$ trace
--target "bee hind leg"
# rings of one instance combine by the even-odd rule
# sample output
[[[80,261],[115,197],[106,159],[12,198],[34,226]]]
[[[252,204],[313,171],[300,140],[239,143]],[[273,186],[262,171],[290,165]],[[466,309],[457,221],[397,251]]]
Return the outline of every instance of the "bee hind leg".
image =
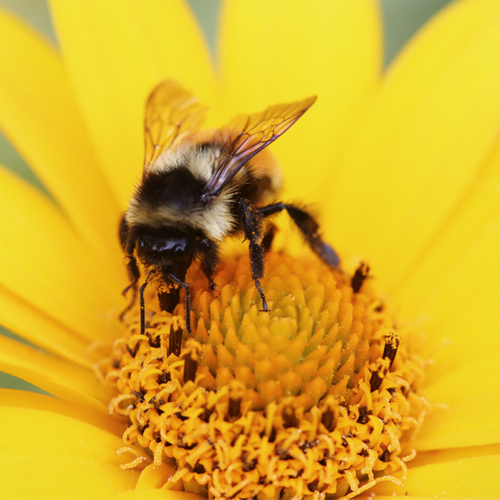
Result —
[[[291,204],[280,203],[278,203],[258,208],[262,217],[267,217],[276,213],[286,210],[287,212],[301,232],[312,250],[328,265],[337,269],[340,263],[340,258],[332,247],[324,241],[320,235],[319,229],[319,225],[312,215],[306,210]]]
[[[265,265],[264,260],[265,251],[261,244],[262,233],[263,229],[261,220],[262,216],[256,208],[251,206],[244,200],[240,200],[240,206],[243,212],[244,230],[245,237],[249,242],[251,273],[257,289],[262,300],[262,310],[267,313],[269,309],[260,281],[264,274]]]

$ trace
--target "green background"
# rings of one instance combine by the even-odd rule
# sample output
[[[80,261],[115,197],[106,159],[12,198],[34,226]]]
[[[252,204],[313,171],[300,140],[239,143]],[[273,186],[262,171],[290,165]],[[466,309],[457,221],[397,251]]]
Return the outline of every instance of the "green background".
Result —
[[[385,65],[387,66],[400,49],[424,22],[452,0],[380,0],[383,14],[385,41]],[[0,7],[10,10],[22,17],[57,45],[57,39],[52,26],[47,0],[0,0]],[[219,0],[188,0],[197,16],[204,31],[211,50],[215,52]],[[18,173],[44,191],[45,189],[7,140],[0,133],[0,163]],[[11,376],[0,372],[0,387],[5,387],[29,390],[39,390],[30,384]],[[17,338],[1,327],[0,332],[12,337]]]

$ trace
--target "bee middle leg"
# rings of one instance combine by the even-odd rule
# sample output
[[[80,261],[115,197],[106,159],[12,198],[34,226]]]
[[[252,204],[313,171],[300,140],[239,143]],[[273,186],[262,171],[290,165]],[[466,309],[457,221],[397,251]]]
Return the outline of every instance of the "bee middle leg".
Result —
[[[261,244],[265,254],[267,254],[271,248],[274,237],[276,233],[276,225],[272,223],[270,223],[268,228],[262,239]]]
[[[262,223],[262,216],[257,208],[250,205],[245,200],[240,200],[240,206],[243,213],[244,231],[245,237],[249,242],[251,272],[253,280],[262,300],[262,310],[267,313],[269,310],[265,296],[260,281],[264,274],[264,261],[265,251],[261,244],[263,228]]]
[[[287,212],[301,232],[312,250],[328,265],[335,268],[339,266],[340,262],[340,258],[333,248],[321,238],[319,230],[319,225],[312,215],[304,209],[291,204],[280,203],[278,203],[258,208],[261,217],[267,217],[276,213],[286,210]]]

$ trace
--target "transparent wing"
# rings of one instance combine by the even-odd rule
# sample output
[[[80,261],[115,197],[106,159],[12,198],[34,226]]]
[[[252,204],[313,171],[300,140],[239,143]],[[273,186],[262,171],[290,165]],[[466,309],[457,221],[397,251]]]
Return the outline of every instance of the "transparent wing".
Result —
[[[159,84],[153,91],[149,97],[146,105],[144,126],[145,130],[145,147],[144,168],[146,169],[154,163],[161,154],[173,146],[181,143],[190,137],[199,130],[204,120],[206,109],[200,105],[196,97],[172,80],[166,80]]]
[[[230,122],[227,128],[238,131],[236,137],[224,147],[218,167],[204,190],[203,199],[206,201],[218,195],[223,188],[250,159],[274,141],[291,127],[307,110],[316,101],[316,95],[302,101],[277,105],[270,107],[263,112],[250,115],[239,116]]]

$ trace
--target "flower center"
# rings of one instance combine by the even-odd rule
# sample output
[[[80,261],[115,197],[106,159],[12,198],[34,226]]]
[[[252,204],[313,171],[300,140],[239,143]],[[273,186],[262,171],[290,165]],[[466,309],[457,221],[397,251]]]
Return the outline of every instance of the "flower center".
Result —
[[[184,307],[181,302],[173,315],[160,311],[154,289],[148,295],[146,334],[141,336],[139,307],[132,309],[126,318],[127,336],[115,342],[112,358],[100,366],[108,382],[116,387],[119,394],[111,403],[112,412],[130,419],[124,441],[141,447],[153,458],[153,465],[170,468],[163,487],[195,492],[216,498],[313,498],[355,496],[382,479],[395,481],[394,472],[406,469],[405,463],[415,455],[408,444],[425,414],[425,404],[418,392],[424,364],[409,348],[408,337],[376,294],[367,266],[361,265],[352,277],[327,267],[314,258],[300,258],[270,252],[266,259],[266,274],[262,283],[271,312],[260,312],[260,298],[253,283],[247,256],[227,256],[216,279],[218,290],[211,293],[201,271],[194,269],[187,276],[192,292],[192,333],[189,337],[183,327]]]

